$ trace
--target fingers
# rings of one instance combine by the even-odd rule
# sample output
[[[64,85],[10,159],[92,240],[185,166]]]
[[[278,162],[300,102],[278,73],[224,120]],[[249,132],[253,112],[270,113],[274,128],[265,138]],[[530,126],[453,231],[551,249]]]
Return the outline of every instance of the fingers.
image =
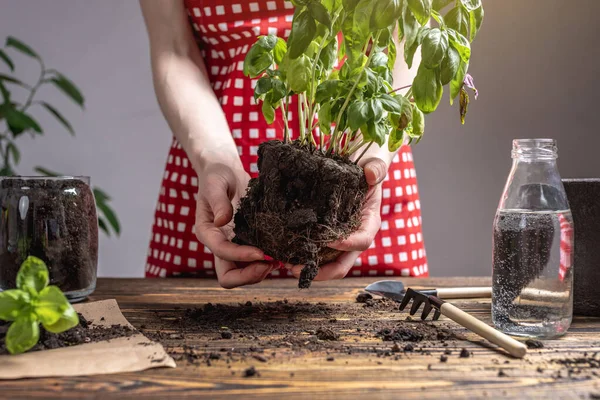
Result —
[[[355,261],[361,252],[359,251],[353,251],[351,252],[346,252],[342,254],[333,262],[322,266],[314,280],[317,281],[336,280],[343,279],[354,264]],[[301,271],[304,266],[300,265],[296,265],[291,267],[292,274],[299,279]]]
[[[235,178],[219,174],[212,174],[205,179],[205,187],[202,194],[206,200],[212,212],[214,225],[217,227],[223,226],[230,222],[233,217],[233,209],[230,198],[230,180]]]
[[[195,233],[199,241],[208,247],[212,251],[215,256],[228,261],[255,261],[264,260],[264,254],[260,249],[250,246],[241,246],[230,242],[221,229],[216,227],[212,221],[208,204],[203,201],[199,201],[197,207]]]
[[[235,263],[215,257],[215,267],[219,283],[224,288],[229,289],[241,286],[255,284],[260,282],[265,279],[268,274],[276,267],[275,263],[269,262],[261,262],[251,263],[243,268],[239,268]]]
[[[361,162],[365,175],[367,182],[370,186],[374,186],[382,182],[385,178],[387,174],[388,166],[384,161],[379,158],[370,158]]]

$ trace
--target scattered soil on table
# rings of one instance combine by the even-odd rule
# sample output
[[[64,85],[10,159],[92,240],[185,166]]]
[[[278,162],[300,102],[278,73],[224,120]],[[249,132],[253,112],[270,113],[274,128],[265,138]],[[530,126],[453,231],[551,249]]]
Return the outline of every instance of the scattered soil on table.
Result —
[[[460,358],[468,358],[472,355],[471,354],[466,348],[462,348],[462,349],[459,355]]]
[[[367,293],[359,293],[356,298],[356,302],[361,303],[365,303],[369,300],[373,300],[373,296],[371,294]]]
[[[258,372],[254,366],[251,366],[244,371],[244,377],[252,377],[257,375],[260,376]]]
[[[83,315],[79,314],[80,321],[79,325],[65,332],[58,334],[50,333],[40,326],[40,339],[37,345],[32,348],[29,352],[46,350],[73,346],[88,343],[104,341],[122,337],[130,337],[137,331],[126,326],[118,325],[113,325],[109,327],[97,326],[93,326],[91,321],[87,321]],[[9,325],[0,321],[0,355],[9,354],[5,346],[4,338]]]
[[[296,142],[287,144],[274,140],[260,144],[258,151],[258,177],[250,180],[246,196],[242,198],[234,219],[234,242],[258,247],[275,260],[296,265],[304,265],[299,282],[299,288],[308,288],[318,271],[318,266],[334,260],[340,253],[328,247],[328,243],[347,237],[360,226],[360,214],[369,188],[362,169],[346,158],[335,158],[325,155],[311,146],[303,146]]]
[[[10,289],[15,287],[16,277],[21,264],[29,254],[45,261],[49,270],[50,284],[56,285],[64,292],[78,291],[88,288],[94,284],[96,276],[98,245],[98,229],[95,202],[91,189],[85,182],[77,179],[60,180],[44,179],[29,180],[19,179],[10,179],[1,181],[0,205],[8,217],[1,220],[0,227],[0,237],[9,238],[13,245],[3,248],[0,257],[0,289]]]
[[[446,345],[456,339],[444,323],[415,320],[406,320],[406,313],[398,311],[398,303],[384,299],[369,299],[373,304],[367,308],[364,303],[319,303],[279,301],[232,304],[206,304],[202,307],[178,310],[156,311],[158,322],[145,321],[142,333],[152,340],[160,342],[176,361],[182,361],[195,365],[212,365],[215,361],[231,363],[242,360],[268,362],[280,354],[264,354],[264,348],[277,348],[279,352],[289,355],[325,351],[330,356],[336,353],[352,354],[357,353],[373,354],[378,357],[399,359],[406,353],[416,353],[431,355],[429,348],[440,347],[439,342]],[[231,333],[236,342],[236,347],[225,347],[230,343],[223,340],[223,332]],[[210,341],[203,346],[194,344],[199,337]],[[219,361],[211,357],[216,348],[222,356]],[[172,332],[183,337],[184,346],[180,340],[172,340]]]

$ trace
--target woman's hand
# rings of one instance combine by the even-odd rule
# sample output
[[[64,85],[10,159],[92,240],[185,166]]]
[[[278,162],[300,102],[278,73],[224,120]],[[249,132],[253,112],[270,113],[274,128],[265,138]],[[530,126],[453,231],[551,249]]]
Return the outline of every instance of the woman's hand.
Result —
[[[274,267],[274,263],[264,261],[264,253],[256,247],[236,245],[230,241],[234,236],[232,223],[234,208],[246,191],[250,177],[241,167],[232,167],[228,164],[218,163],[211,163],[199,173],[199,188],[196,213],[195,233],[198,239],[211,250],[215,257],[215,267],[219,284],[225,288],[233,288],[238,286],[254,284],[264,280]],[[247,265],[241,268],[235,262],[241,262]]]
[[[361,225],[357,231],[350,235],[347,239],[329,244],[329,247],[339,250],[343,252],[334,262],[321,266],[315,280],[326,280],[341,279],[345,277],[362,251],[369,248],[381,226],[381,218],[380,214],[382,193],[381,183],[387,174],[387,164],[379,158],[371,158],[359,163],[363,166],[367,182],[370,187],[362,212],[361,219]],[[299,278],[303,266],[298,265],[291,267],[292,272],[295,277]]]

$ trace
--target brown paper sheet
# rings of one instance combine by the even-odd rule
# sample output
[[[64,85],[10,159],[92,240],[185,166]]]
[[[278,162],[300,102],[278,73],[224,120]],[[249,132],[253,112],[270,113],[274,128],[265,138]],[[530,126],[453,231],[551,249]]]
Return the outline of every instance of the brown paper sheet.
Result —
[[[116,338],[109,341],[90,343],[65,348],[33,352],[14,356],[10,355],[0,356],[0,380],[39,377],[81,376],[139,371],[159,367],[176,367],[175,361],[167,354],[161,344],[153,342],[142,334],[138,333],[129,337]],[[88,320],[92,320],[94,326],[108,326],[116,324],[133,327],[122,314],[115,299],[74,305],[75,310],[80,313]]]

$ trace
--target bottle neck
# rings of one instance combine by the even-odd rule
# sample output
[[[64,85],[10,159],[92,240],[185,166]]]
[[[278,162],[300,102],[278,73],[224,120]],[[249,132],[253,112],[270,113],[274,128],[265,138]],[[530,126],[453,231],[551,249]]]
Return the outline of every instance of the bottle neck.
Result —
[[[500,204],[501,209],[551,210],[556,211],[568,209],[568,205],[564,189],[558,169],[556,157],[515,157],[512,166]]]

